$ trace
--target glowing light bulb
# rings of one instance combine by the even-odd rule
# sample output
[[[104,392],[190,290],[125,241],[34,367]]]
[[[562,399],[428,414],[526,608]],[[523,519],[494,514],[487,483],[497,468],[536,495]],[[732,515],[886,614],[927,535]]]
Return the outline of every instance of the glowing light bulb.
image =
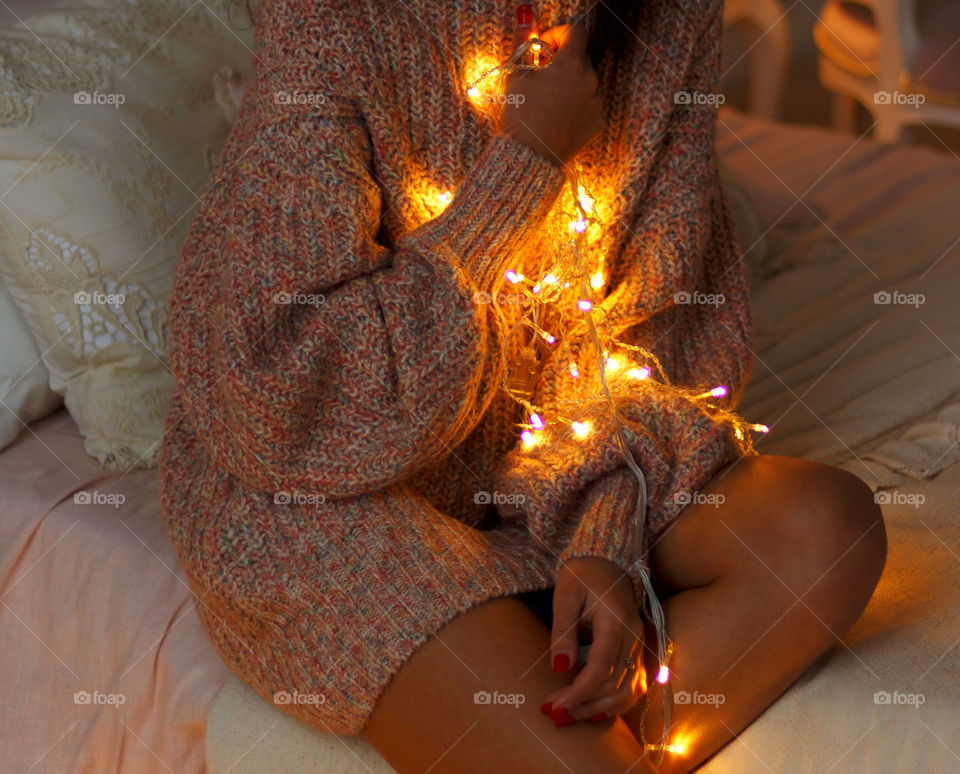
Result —
[[[539,414],[533,413],[530,417],[530,423],[535,429],[542,430],[544,427],[544,423],[542,419]]]
[[[557,282],[558,278],[554,274],[550,273],[544,277],[543,282],[546,284],[553,284]]]
[[[579,371],[576,365],[570,362],[569,369],[572,378],[579,378]]]
[[[523,443],[526,448],[531,448],[537,445],[538,440],[534,433],[528,430],[524,430],[521,434],[521,439]]]
[[[547,342],[547,343],[552,345],[556,342],[556,338],[551,334],[546,334],[542,336]]]
[[[438,202],[441,207],[445,207],[449,204],[453,197],[453,193],[448,190],[440,193],[437,198]]]
[[[577,219],[578,220],[571,221],[570,228],[578,233],[583,233],[587,230],[588,225],[587,221],[581,218]]]
[[[754,430],[762,433],[766,433],[770,431],[769,427],[763,424],[754,424],[750,426]]]
[[[571,426],[575,435],[581,438],[585,437],[589,434],[590,430],[589,422],[573,422]]]
[[[604,277],[602,272],[598,270],[591,278],[590,285],[595,289],[602,289],[604,282]]]
[[[514,284],[523,280],[525,276],[512,270],[508,270],[505,272],[505,276],[508,281]]]
[[[629,377],[640,380],[647,379],[650,374],[649,368],[645,367],[631,369],[626,373]]]
[[[540,291],[541,287],[539,284],[535,284],[531,290],[531,293],[536,294]]]
[[[590,311],[592,309],[593,305],[591,301],[587,299],[581,299],[577,305],[580,310],[586,312]]]
[[[606,358],[606,367],[608,371],[613,372],[617,371],[621,367],[622,363],[621,359],[616,356],[610,356]]]
[[[479,98],[480,94],[479,90],[476,86],[472,86],[466,91],[467,95],[471,100],[475,100]]]
[[[707,392],[699,394],[697,397],[701,398],[714,397],[722,397],[726,395],[728,391],[726,387],[721,385]]]
[[[660,684],[666,684],[668,681],[670,676],[670,672],[669,668],[665,665],[661,665],[659,669],[658,673],[656,677],[656,681]]]
[[[684,742],[674,742],[676,743],[664,744],[655,744],[649,743],[645,745],[645,749],[652,751],[663,750],[663,751],[681,755],[686,752],[686,746]]]

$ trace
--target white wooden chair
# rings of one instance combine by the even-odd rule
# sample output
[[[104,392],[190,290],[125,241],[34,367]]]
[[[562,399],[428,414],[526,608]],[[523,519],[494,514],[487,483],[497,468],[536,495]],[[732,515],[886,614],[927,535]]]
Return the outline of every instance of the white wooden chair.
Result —
[[[735,26],[743,37],[747,48],[749,75],[748,111],[754,115],[773,120],[779,118],[781,105],[790,57],[790,26],[785,12],[779,0],[726,0],[724,11],[724,27]]]
[[[814,38],[819,51],[818,71],[820,83],[834,95],[833,122],[837,129],[853,131],[856,102],[863,104],[876,121],[875,135],[880,141],[895,142],[901,140],[905,126],[924,124],[960,126],[960,46],[955,43],[960,34],[960,3],[954,0],[827,0],[814,29]]]

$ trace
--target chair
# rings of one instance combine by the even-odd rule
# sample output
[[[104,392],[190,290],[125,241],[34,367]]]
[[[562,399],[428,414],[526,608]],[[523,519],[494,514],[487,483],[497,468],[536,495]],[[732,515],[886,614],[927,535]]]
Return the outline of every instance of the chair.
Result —
[[[727,0],[724,9],[724,27],[736,26],[746,43],[749,68],[749,80],[748,109],[751,114],[773,120],[780,117],[780,108],[790,57],[790,28],[786,14],[778,0]]]
[[[906,126],[925,124],[960,126],[960,46],[956,43],[960,28],[960,4],[953,0],[827,0],[814,27],[814,39],[819,51],[818,68],[820,84],[833,93],[833,123],[837,129],[853,131],[856,102],[862,104],[876,120],[875,137],[881,141],[899,142]]]

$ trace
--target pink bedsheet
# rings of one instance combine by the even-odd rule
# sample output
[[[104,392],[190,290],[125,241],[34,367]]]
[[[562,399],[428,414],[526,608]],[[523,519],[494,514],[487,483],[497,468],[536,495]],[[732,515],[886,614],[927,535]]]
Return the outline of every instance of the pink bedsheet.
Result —
[[[206,771],[204,748],[207,712],[229,672],[204,635],[190,600],[191,595],[158,514],[156,471],[136,471],[121,479],[103,472],[94,458],[85,454],[77,427],[64,408],[30,426],[0,457],[0,729],[0,772],[7,774],[57,772],[190,774]],[[90,493],[91,504],[75,503],[76,493]]]
[[[206,638],[191,604],[191,595],[159,517],[156,471],[138,471],[121,478],[106,474],[85,451],[74,420],[63,409],[31,425],[0,457],[0,774],[97,772],[198,774],[205,771],[206,715],[229,673]],[[747,261],[762,274],[773,273],[755,292],[763,367],[758,367],[745,399],[745,415],[777,426],[760,449],[769,453],[801,454],[837,463],[895,426],[908,426],[956,390],[952,372],[932,361],[935,373],[899,393],[895,403],[860,391],[855,401],[843,397],[856,376],[877,381],[876,362],[886,362],[895,337],[879,325],[845,358],[852,362],[847,375],[823,345],[774,349],[789,323],[828,288],[834,293],[871,275],[858,261],[839,260],[854,251],[885,277],[928,270],[947,294],[955,294],[956,219],[952,215],[960,178],[960,165],[946,155],[779,127],[723,110],[717,136],[721,157],[747,190],[765,231],[775,223],[767,250],[752,253]],[[956,325],[953,295],[948,303],[929,303],[922,318],[944,339],[952,342]],[[816,317],[841,316],[830,328],[832,337],[864,323],[857,306],[839,297]],[[125,495],[124,503],[74,503],[77,492]],[[843,236],[834,255],[816,247],[831,231]],[[916,354],[938,339],[930,335],[907,345]],[[795,410],[787,383],[805,399],[804,411]],[[843,444],[830,445],[838,436],[822,427],[842,428]],[[91,694],[91,703],[75,703],[77,691]],[[911,330],[891,324],[890,331],[907,336]],[[866,415],[848,419],[849,405]]]

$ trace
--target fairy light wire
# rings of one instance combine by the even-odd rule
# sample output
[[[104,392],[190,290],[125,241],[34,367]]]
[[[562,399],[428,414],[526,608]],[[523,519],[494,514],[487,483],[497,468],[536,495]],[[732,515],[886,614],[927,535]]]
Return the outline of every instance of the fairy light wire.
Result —
[[[628,468],[635,474],[639,484],[633,519],[634,535],[632,568],[642,581],[648,614],[656,632],[659,672],[647,690],[657,684],[663,692],[663,733],[658,744],[640,740],[647,751],[654,752],[658,766],[665,752],[680,753],[682,745],[667,743],[670,727],[673,692],[669,680],[674,644],[667,634],[663,610],[654,590],[649,567],[644,560],[644,528],[649,504],[645,476],[636,462],[626,437],[628,432],[607,377],[608,370],[617,370],[629,377],[626,382],[644,388],[654,383],[697,406],[715,423],[729,425],[741,455],[756,454],[749,431],[768,433],[767,426],[746,421],[736,413],[717,404],[714,399],[726,397],[729,392],[723,384],[706,391],[672,384],[658,357],[646,348],[616,339],[605,306],[596,300],[592,290],[602,291],[604,282],[602,253],[592,275],[589,264],[589,231],[603,226],[596,210],[596,200],[581,182],[579,171],[565,167],[573,204],[573,213],[561,209],[552,221],[560,221],[555,231],[573,233],[558,240],[556,246],[542,260],[536,282],[512,269],[505,275],[533,309],[508,329],[501,346],[502,389],[521,405],[531,422],[521,424],[521,439],[527,448],[539,444],[549,424],[566,423],[577,437],[590,435],[590,424],[564,415],[573,407],[561,401],[554,416],[532,402],[532,395],[518,393],[510,384],[509,344],[516,331],[524,328],[533,335],[525,347],[539,347],[540,361],[547,356],[543,351],[559,342],[559,348],[547,351],[554,361],[569,351],[570,328],[580,333],[579,323],[583,324],[587,342],[593,347],[602,396],[610,408],[617,444]],[[466,86],[467,98],[479,96],[479,84],[496,75],[499,89],[508,73],[548,67],[554,58],[550,45],[534,35],[520,44],[504,64],[488,68]],[[617,348],[636,353],[640,362],[613,369],[609,366]],[[576,282],[580,319],[565,315],[567,291]],[[550,305],[559,312],[556,335],[545,328],[545,310]],[[593,316],[598,313],[606,324],[605,347]],[[569,357],[570,378],[581,378],[575,356]],[[533,64],[523,62],[531,48],[538,55]],[[621,320],[619,328],[627,330],[630,322]],[[543,63],[538,57],[545,52],[547,61]]]

